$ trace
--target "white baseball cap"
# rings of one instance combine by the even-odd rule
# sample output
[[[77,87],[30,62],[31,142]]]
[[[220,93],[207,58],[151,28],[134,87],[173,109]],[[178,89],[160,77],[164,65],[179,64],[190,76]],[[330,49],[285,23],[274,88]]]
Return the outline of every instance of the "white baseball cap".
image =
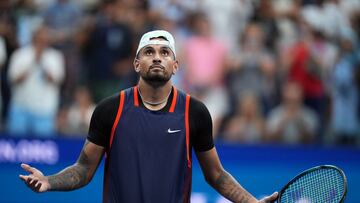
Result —
[[[173,36],[168,32],[164,30],[155,30],[146,33],[142,36],[137,49],[136,54],[137,56],[139,52],[139,51],[146,46],[151,45],[156,45],[160,44],[161,45],[165,45],[169,47],[172,51],[176,58],[175,46],[175,42]],[[167,40],[163,40],[153,39],[154,38],[159,38],[157,37],[162,37],[166,39]]]

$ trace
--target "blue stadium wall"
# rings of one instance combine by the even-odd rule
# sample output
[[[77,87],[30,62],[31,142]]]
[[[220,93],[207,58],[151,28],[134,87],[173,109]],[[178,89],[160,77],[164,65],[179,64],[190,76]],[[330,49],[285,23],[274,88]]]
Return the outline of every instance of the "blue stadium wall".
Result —
[[[281,188],[290,179],[297,174],[306,169],[317,165],[328,164],[337,165],[345,171],[348,181],[348,193],[346,202],[352,203],[356,203],[360,202],[360,149],[356,148],[334,147],[302,146],[258,145],[233,145],[217,143],[217,150],[224,166],[245,188],[254,195],[259,198]],[[57,202],[61,203],[68,202],[80,203],[101,202],[103,179],[103,164],[100,165],[95,176],[90,184],[83,188],[72,192],[54,192],[38,194],[33,192],[25,186],[18,176],[20,174],[27,174],[20,168],[20,163],[25,162],[41,170],[46,174],[52,174],[75,162],[82,147],[84,139],[70,139],[60,138],[54,139],[18,138],[14,138],[4,135],[0,135],[0,178],[1,182],[0,197],[0,203],[34,202],[38,203],[47,202]],[[227,202],[222,198],[210,187],[205,182],[199,166],[193,154],[194,161],[193,166],[192,202],[197,203],[219,203]]]

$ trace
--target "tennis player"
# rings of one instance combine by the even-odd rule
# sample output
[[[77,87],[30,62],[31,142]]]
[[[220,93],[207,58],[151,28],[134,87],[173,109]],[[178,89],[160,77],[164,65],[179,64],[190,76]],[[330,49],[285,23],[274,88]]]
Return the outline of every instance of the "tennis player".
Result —
[[[212,134],[212,124],[210,115],[204,104],[174,87],[170,79],[178,71],[178,62],[176,58],[175,44],[173,36],[166,31],[156,30],[144,34],[140,41],[134,62],[134,69],[139,74],[140,78],[137,86],[124,90],[117,94],[102,101],[96,108],[92,117],[88,136],[78,159],[76,163],[53,175],[45,176],[38,170],[26,164],[20,166],[30,174],[19,176],[33,191],[37,192],[73,190],[84,186],[90,182],[104,154],[105,154],[105,167],[103,197],[103,202],[141,203],[146,202],[166,203],[173,202],[190,202],[192,163],[191,150],[194,148],[206,181],[222,195],[233,202],[269,202],[276,199],[277,193],[268,196],[259,201],[244,189],[222,166],[213,143]]]

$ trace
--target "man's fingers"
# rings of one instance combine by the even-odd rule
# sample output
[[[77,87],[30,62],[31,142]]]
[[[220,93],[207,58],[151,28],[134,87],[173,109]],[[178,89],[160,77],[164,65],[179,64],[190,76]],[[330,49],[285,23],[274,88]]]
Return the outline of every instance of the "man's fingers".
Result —
[[[35,187],[38,182],[38,180],[37,179],[33,179],[30,183],[30,185],[32,188],[36,188]]]
[[[21,175],[19,175],[20,179],[24,181],[28,187],[32,189],[33,191],[38,192],[39,192],[40,189],[42,185],[41,181],[35,177],[31,175],[27,176]]]
[[[33,173],[34,172],[34,168],[27,164],[22,163],[21,166],[23,169],[30,173]]]
[[[274,192],[271,196],[274,201],[278,196],[278,192]]]
[[[29,175],[27,178],[26,182],[29,186],[33,181],[33,180],[38,179],[32,175]]]
[[[266,199],[266,202],[272,202],[276,200],[278,196],[278,192],[274,192],[270,197],[269,195]]]
[[[271,201],[271,203],[276,201],[278,196],[278,192],[274,192],[273,194],[264,198],[259,202],[264,203],[270,203]]]
[[[35,186],[35,191],[39,192],[42,185],[41,182],[38,182]]]
[[[19,175],[19,178],[24,181],[27,185],[31,185],[30,184],[33,179],[32,175],[30,175],[34,172],[33,171],[34,169],[30,166],[27,164],[22,163],[21,166],[24,170],[30,173],[32,173],[29,175]]]
[[[30,186],[34,187],[35,185],[38,181],[37,179],[33,179],[29,182]]]
[[[30,184],[33,179],[29,176],[28,177],[26,181],[26,184],[29,185],[30,185]]]
[[[26,164],[21,164],[21,166],[22,168],[32,174],[28,175],[19,175],[19,178],[23,181],[24,181],[27,186],[31,189],[36,192],[40,192],[40,187],[41,189],[42,184],[38,177],[33,175],[34,172],[36,172],[36,169]]]
[[[28,177],[29,176],[23,175],[19,175],[19,178],[25,182],[27,181]]]
[[[39,180],[35,185],[35,188],[40,188],[42,184]]]

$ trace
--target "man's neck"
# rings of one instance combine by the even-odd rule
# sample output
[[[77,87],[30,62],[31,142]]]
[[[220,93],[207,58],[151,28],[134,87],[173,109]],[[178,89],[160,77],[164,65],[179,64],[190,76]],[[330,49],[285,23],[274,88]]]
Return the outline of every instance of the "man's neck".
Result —
[[[172,84],[170,81],[165,84],[165,85],[154,87],[150,85],[145,81],[141,79],[140,80],[138,86],[142,98],[141,98],[144,103],[148,102],[149,103],[155,103],[155,104],[160,102],[166,100],[170,93],[172,89]]]

